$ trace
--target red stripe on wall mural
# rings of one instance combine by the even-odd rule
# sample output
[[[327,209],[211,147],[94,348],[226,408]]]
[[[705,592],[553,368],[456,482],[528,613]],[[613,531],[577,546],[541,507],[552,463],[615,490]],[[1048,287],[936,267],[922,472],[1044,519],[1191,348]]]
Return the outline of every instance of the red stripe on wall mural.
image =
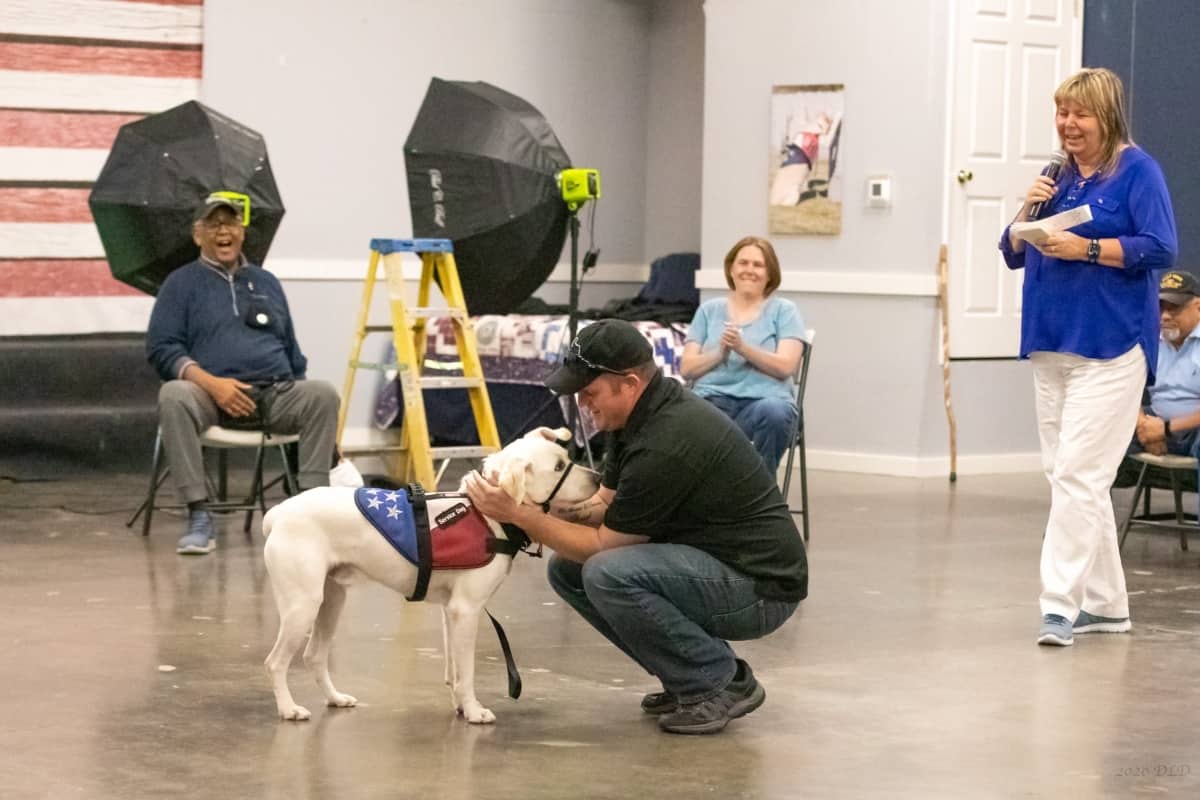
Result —
[[[193,98],[199,91],[203,62],[202,36],[203,0],[126,0],[91,4],[75,0],[70,3],[29,4],[37,24],[23,25],[24,33],[0,31],[0,74],[9,77],[0,87],[0,266],[0,336],[143,330],[151,297],[113,279],[98,243],[87,200],[91,184],[122,126],[145,118],[145,111],[160,110],[159,97]],[[94,24],[78,24],[67,13],[89,18]],[[102,9],[112,6],[112,20]],[[63,5],[58,14],[48,7]]]
[[[65,260],[0,260],[0,297],[66,297],[139,296],[141,292],[112,278],[107,262],[103,259],[83,260]]]
[[[9,147],[49,147],[109,149],[121,125],[144,118],[142,114],[98,113],[12,110],[0,109],[0,142]]]
[[[14,42],[0,41],[0,69],[21,71],[172,78],[200,78],[202,53],[198,50],[163,49]]]
[[[87,202],[90,189],[49,188],[0,188],[0,223],[58,222],[79,223],[89,223],[93,221]]]

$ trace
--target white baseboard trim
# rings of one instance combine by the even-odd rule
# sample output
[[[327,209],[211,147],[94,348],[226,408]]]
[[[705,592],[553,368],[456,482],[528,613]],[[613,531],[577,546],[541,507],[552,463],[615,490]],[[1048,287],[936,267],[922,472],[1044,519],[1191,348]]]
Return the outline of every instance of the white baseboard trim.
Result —
[[[360,259],[292,259],[288,258],[268,259],[265,266],[281,280],[302,281],[344,281],[361,282],[366,274],[369,257],[369,253]],[[586,283],[632,283],[640,285],[649,278],[649,266],[637,264],[606,264],[602,262],[585,277]],[[420,261],[414,255],[402,258],[405,280],[410,281],[416,286],[421,274]],[[570,262],[558,264],[546,281],[550,283],[570,283]]]
[[[948,476],[950,469],[949,455],[941,456],[919,457],[811,449],[806,452],[809,469],[909,477],[927,477]],[[956,471],[958,475],[1009,474],[1015,473],[1038,472],[1042,470],[1040,453],[1013,453],[961,455],[957,458]]]
[[[833,271],[783,271],[780,291],[795,293],[809,293],[902,296],[937,297],[937,275],[912,273],[853,272]],[[696,284],[699,289],[728,289],[723,269],[702,269],[697,272]]]

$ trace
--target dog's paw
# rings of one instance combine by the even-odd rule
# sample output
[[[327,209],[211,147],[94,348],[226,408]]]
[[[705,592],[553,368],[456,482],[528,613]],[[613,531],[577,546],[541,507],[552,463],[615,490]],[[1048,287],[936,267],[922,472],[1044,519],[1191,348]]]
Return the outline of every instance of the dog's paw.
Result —
[[[475,724],[491,724],[495,722],[495,714],[477,702],[476,702],[459,709],[459,713],[465,718],[468,723]]]
[[[304,707],[297,705],[289,709],[280,708],[279,713],[282,720],[287,721],[305,721],[311,719],[311,713]]]
[[[356,698],[350,695],[339,692],[332,697],[327,699],[327,706],[332,707],[339,707],[344,708],[356,706],[357,702]]]

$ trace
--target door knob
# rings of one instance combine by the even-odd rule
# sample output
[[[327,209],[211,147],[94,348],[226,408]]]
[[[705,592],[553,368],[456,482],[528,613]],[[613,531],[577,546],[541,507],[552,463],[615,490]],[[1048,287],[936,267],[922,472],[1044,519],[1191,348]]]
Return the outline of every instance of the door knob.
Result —
[[[957,181],[961,184],[965,184],[973,179],[973,172],[968,169],[963,169],[958,171],[957,176]]]

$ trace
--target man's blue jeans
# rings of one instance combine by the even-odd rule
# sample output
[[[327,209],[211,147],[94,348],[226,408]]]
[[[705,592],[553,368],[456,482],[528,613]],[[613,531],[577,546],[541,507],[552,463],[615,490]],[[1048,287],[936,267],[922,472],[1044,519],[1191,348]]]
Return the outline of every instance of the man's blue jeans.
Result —
[[[734,421],[750,440],[761,457],[769,473],[775,475],[783,455],[791,444],[791,433],[798,414],[796,406],[792,401],[774,398],[743,398],[714,394],[703,398],[713,404]]]
[[[615,548],[592,555],[583,565],[555,555],[548,564],[548,579],[555,591],[597,630],[649,672],[660,679],[664,688],[685,704],[699,702],[720,693],[736,674],[735,654],[726,640],[757,639],[777,629],[793,612],[799,603],[762,599],[755,594],[753,580],[698,549],[684,545],[648,543]]]

